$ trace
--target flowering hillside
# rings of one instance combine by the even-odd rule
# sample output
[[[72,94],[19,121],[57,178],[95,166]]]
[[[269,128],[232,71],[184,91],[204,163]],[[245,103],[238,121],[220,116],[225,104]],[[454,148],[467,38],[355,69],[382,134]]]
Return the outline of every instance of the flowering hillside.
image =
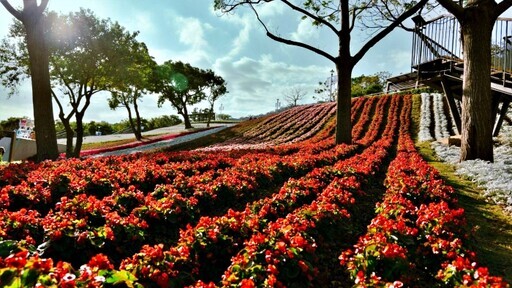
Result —
[[[333,103],[297,107],[258,121],[246,128],[242,136],[211,148],[196,151],[143,154],[0,166],[0,286],[21,287],[108,287],[118,284],[130,287],[344,287],[350,286],[407,287],[415,286],[506,287],[506,283],[479,265],[475,253],[468,249],[464,224],[464,211],[458,207],[452,188],[444,184],[435,170],[423,161],[415,149],[409,134],[412,102],[410,95],[354,98],[352,113],[354,145],[334,145]]]

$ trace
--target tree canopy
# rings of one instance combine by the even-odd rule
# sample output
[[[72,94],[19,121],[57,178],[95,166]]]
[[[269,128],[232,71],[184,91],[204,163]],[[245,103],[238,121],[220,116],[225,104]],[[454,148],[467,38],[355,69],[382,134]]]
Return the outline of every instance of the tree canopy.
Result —
[[[105,91],[113,87],[119,88],[118,82],[120,73],[126,72],[123,67],[127,65],[125,55],[131,45],[138,45],[135,39],[139,32],[130,33],[119,24],[108,19],[98,19],[92,11],[81,9],[77,12],[73,12],[66,15],[59,15],[54,12],[48,13],[44,19],[46,24],[45,36],[47,40],[50,64],[49,69],[50,77],[53,88],[52,95],[59,109],[59,117],[62,123],[66,127],[67,147],[66,153],[68,157],[78,157],[80,152],[84,133],[83,118],[91,102],[91,97],[101,91]],[[27,46],[23,39],[25,31],[18,21],[10,28],[9,39],[3,39],[1,51],[3,61],[14,64],[3,79],[13,88],[20,84],[20,80],[29,72]],[[76,122],[76,130],[71,127],[70,122],[74,118]],[[75,136],[76,142],[72,143]]]
[[[210,95],[216,99],[227,92],[224,79],[216,74],[210,69],[206,70],[191,66],[190,64],[179,61],[174,62],[170,60],[160,65],[158,65],[154,72],[152,80],[152,91],[159,94],[158,104],[161,106],[168,100],[171,104],[183,118],[186,129],[192,128],[189,116],[188,107],[204,100]]]

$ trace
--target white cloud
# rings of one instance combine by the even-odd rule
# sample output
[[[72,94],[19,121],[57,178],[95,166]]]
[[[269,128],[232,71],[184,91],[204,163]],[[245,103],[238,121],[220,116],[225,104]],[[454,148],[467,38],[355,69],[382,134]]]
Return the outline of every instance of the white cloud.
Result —
[[[280,15],[282,15],[288,8],[289,10],[288,6],[287,6],[280,1],[271,1],[273,2],[269,2],[265,3],[258,8],[258,12],[261,17],[272,17]]]
[[[192,48],[198,49],[202,48],[207,45],[205,38],[204,27],[200,20],[196,18],[190,18],[180,17],[176,19],[176,21],[178,26],[180,30],[179,33],[179,41],[184,44],[188,45]]]
[[[231,92],[219,100],[225,108],[224,113],[237,117],[251,115],[256,115],[274,110],[276,100],[279,99],[283,102],[283,91],[291,87],[300,87],[307,91],[309,102],[312,102],[311,98],[319,80],[323,77],[322,75],[327,68],[322,66],[300,66],[277,61],[269,54],[259,55],[259,58],[242,57],[234,59],[224,58],[217,61],[214,66],[216,71],[223,77],[228,80],[228,88]]]
[[[313,26],[311,21],[306,19],[307,20],[302,20],[298,22],[297,29],[295,32],[291,33],[291,38],[296,41],[306,42],[309,41],[314,40],[319,38],[319,29],[315,26]]]

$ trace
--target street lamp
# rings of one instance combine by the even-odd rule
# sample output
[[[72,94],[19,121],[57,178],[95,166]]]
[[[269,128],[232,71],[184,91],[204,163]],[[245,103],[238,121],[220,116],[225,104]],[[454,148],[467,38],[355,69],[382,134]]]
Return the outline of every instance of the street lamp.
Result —
[[[332,90],[334,78],[334,71],[332,68],[330,72],[331,73],[330,84],[330,92],[329,96],[332,100],[332,98],[333,91]]]

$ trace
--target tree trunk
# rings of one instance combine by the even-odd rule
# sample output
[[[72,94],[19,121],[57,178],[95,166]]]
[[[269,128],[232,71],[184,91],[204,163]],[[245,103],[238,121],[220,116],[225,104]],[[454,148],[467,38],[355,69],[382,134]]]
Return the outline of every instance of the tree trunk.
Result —
[[[209,128],[210,126],[210,122],[211,122],[214,109],[213,105],[211,105],[207,118],[207,126],[205,127]]]
[[[140,130],[138,130],[134,120],[132,114],[130,107],[127,105],[125,105],[126,108],[128,112],[128,119],[130,126],[130,127],[132,130],[136,139],[136,140],[141,141],[142,137],[141,138]]]
[[[74,157],[79,158],[83,142],[84,133],[83,120],[83,113],[77,113],[76,116],[76,123],[77,127],[76,132],[76,141],[72,157]]]
[[[351,144],[352,140],[351,131],[352,131],[351,114],[351,78],[353,66],[347,61],[340,61],[341,63],[337,64],[336,67],[338,77],[337,86],[337,98],[336,121],[336,127],[335,138],[336,144]]]
[[[69,119],[63,118],[65,117],[60,117],[61,120],[66,132],[66,157],[68,158],[72,157],[73,153],[73,144],[74,132],[71,126]]]
[[[135,136],[138,141],[141,141],[142,139],[142,127],[140,114],[138,109],[137,98],[138,97],[134,97],[133,104],[134,102],[134,108],[136,116],[136,125]]]
[[[189,129],[193,128],[191,124],[189,115],[187,110],[186,105],[183,105],[182,113],[181,113],[184,119],[185,129]]]
[[[464,69],[463,80],[461,146],[461,161],[479,159],[493,162],[492,119],[492,108],[491,84],[489,75],[491,67],[491,52],[490,47],[493,24],[491,17],[492,8],[480,6],[472,9],[466,9],[462,25],[464,56]]]
[[[49,71],[49,56],[47,47],[45,42],[44,31],[42,23],[42,15],[37,15],[39,9],[25,9],[23,13],[23,22],[27,35],[27,49],[29,54],[33,101],[37,154],[36,161],[42,161],[48,159],[56,159],[59,154],[58,149],[53,111]],[[37,4],[33,4],[35,8]]]

